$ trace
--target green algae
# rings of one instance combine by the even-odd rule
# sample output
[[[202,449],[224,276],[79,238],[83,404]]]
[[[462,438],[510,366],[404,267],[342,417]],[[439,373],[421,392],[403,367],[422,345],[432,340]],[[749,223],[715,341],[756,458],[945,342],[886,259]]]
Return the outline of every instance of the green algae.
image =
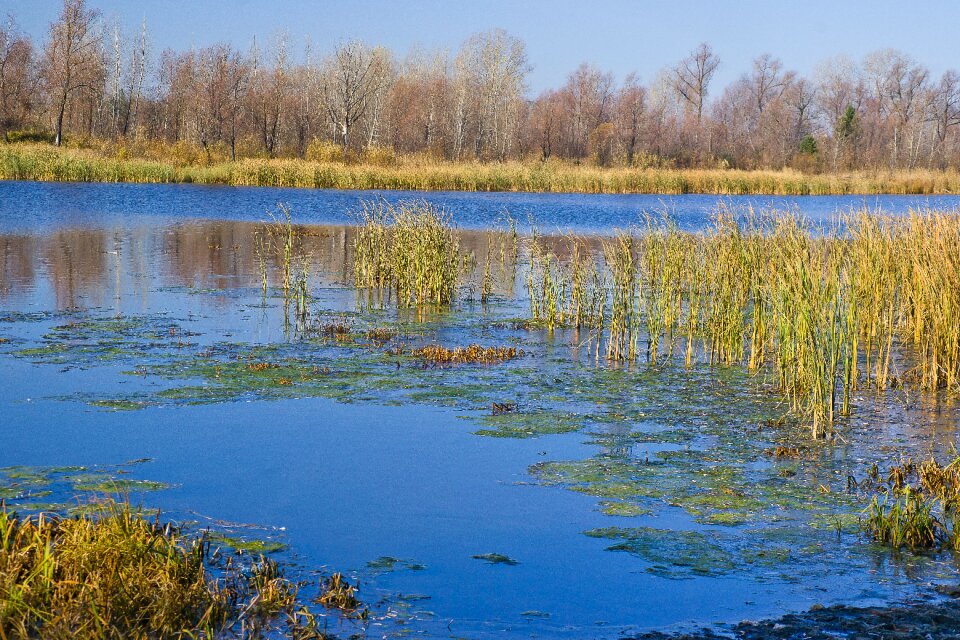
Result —
[[[80,476],[72,478],[72,485],[75,491],[102,493],[122,493],[159,491],[169,488],[167,484],[155,481],[127,479],[118,479],[110,476],[96,475]]]
[[[494,565],[501,565],[514,566],[519,564],[520,562],[506,555],[498,553],[485,553],[483,554],[477,554],[472,556],[473,559],[481,560]]]
[[[266,555],[280,552],[287,549],[288,545],[277,541],[254,538],[244,538],[233,536],[218,532],[211,532],[207,534],[207,538],[212,544],[225,546],[239,552],[245,553]]]
[[[140,400],[129,398],[115,398],[113,399],[94,399],[89,401],[90,406],[117,411],[133,411],[145,408],[153,404],[147,400]]]
[[[543,410],[531,412],[510,412],[493,415],[485,415],[477,419],[485,427],[476,431],[477,435],[489,436],[501,438],[531,438],[546,435],[567,433],[580,430],[584,425],[583,417],[560,411]]]
[[[150,316],[113,317],[86,316],[75,319],[68,323],[50,328],[41,338],[39,343],[12,351],[12,355],[35,363],[65,365],[84,368],[103,364],[130,362],[164,354],[191,344],[183,339],[193,335],[185,331],[161,313]]]
[[[636,517],[654,514],[654,509],[642,507],[636,504],[620,500],[600,500],[601,512],[608,516],[631,517]]]
[[[640,557],[650,563],[649,572],[669,578],[691,577],[695,575],[708,576],[720,576],[732,572],[737,566],[735,557],[705,534],[698,531],[681,531],[646,527],[630,528],[609,527],[589,530],[584,533],[589,537],[620,541],[606,548],[611,551],[626,552]]]
[[[414,561],[396,558],[391,556],[380,556],[379,558],[367,562],[367,567],[374,570],[382,572],[391,572],[401,570],[421,571],[426,569],[425,565]]]

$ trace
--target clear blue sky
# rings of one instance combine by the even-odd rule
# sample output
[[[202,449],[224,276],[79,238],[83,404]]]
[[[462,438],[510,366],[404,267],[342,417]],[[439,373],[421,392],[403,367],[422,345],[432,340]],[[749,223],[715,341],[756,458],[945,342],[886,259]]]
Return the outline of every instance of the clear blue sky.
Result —
[[[165,47],[180,49],[226,41],[245,51],[254,36],[266,42],[279,30],[285,30],[298,50],[308,35],[318,50],[326,51],[339,42],[355,38],[389,47],[401,56],[412,44],[455,50],[470,33],[498,26],[525,40],[533,70],[530,79],[531,93],[562,84],[566,75],[584,60],[614,72],[618,79],[635,70],[644,82],[651,80],[659,69],[680,59],[701,41],[710,42],[723,61],[714,87],[722,87],[748,69],[752,58],[767,51],[781,58],[787,68],[808,74],[822,58],[844,53],[858,60],[875,48],[899,48],[930,67],[936,77],[947,68],[960,68],[959,5],[948,0],[923,1],[861,0],[836,1],[820,0],[635,1],[623,0],[498,0],[467,2],[425,0],[90,0],[108,19],[117,15],[126,28],[135,29],[143,17],[148,21],[155,54]],[[0,14],[12,13],[25,31],[41,40],[61,7],[61,0],[0,0]]]

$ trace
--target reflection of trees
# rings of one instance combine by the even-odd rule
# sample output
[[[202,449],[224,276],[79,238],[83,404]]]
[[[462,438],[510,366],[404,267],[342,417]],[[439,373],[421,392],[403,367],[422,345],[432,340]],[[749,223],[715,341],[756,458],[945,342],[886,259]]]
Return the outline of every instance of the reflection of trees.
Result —
[[[49,237],[40,239],[38,255],[44,265],[57,309],[77,308],[80,298],[92,298],[93,304],[101,304],[104,291],[110,284],[103,280],[107,267],[105,259],[108,243],[108,231],[91,232],[84,230],[59,230]]]
[[[0,236],[0,299],[6,299],[15,292],[31,286],[35,282],[34,261],[37,239],[30,236]]]
[[[152,289],[169,286],[227,290],[259,286],[258,262],[254,238],[259,223],[211,220],[159,228],[141,227],[90,229],[62,229],[47,235],[0,235],[0,298],[7,298],[46,287],[51,291],[57,309],[110,305],[120,295],[135,295],[145,299]],[[301,254],[307,256],[312,282],[351,285],[354,230],[352,226],[302,226],[297,228]],[[478,287],[489,249],[493,274],[512,273],[510,237],[473,230],[460,230],[461,250],[466,255],[472,255],[476,270],[465,275],[466,285]],[[563,260],[571,243],[564,237],[540,236],[540,242]],[[277,286],[280,270],[274,257],[268,257],[271,284]],[[505,287],[500,293],[509,293],[511,282],[498,282],[496,288]],[[501,265],[501,242],[508,243],[504,254],[508,264]]]

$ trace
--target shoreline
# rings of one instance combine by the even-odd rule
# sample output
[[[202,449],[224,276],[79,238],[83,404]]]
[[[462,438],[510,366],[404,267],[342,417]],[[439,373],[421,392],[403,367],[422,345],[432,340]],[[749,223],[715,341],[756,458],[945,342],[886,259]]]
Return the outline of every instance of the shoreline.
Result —
[[[165,160],[108,157],[91,150],[58,148],[33,144],[1,144],[0,149],[0,179],[51,182],[79,182],[185,184],[351,190],[385,190],[431,192],[499,192],[557,194],[772,196],[853,195],[858,196],[893,195],[960,195],[960,174],[954,171],[864,172],[837,174],[805,174],[792,170],[650,169],[602,168],[554,163],[509,162],[498,164],[436,162],[429,164],[400,160],[395,164],[350,164],[289,159],[245,159],[208,164],[180,164]]]

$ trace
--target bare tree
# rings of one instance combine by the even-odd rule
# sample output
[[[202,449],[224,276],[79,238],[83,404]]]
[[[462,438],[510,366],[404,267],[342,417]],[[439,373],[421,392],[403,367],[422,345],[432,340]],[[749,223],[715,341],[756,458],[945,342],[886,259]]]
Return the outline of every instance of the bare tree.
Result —
[[[32,109],[36,83],[36,75],[34,71],[33,46],[29,39],[20,33],[12,17],[9,17],[5,24],[0,25],[0,131],[5,139],[10,128],[22,124]]]
[[[934,122],[936,142],[933,150],[938,156],[938,165],[943,170],[947,165],[947,139],[950,129],[960,124],[960,76],[955,70],[948,70],[943,74],[930,99],[931,118]]]
[[[102,77],[102,59],[100,53],[101,40],[98,31],[99,11],[87,8],[85,0],[65,0],[59,20],[51,24],[43,72],[54,102],[55,120],[55,145],[60,146],[62,142],[64,115],[74,94],[84,90],[95,90]]]
[[[373,101],[374,96],[383,89],[389,78],[389,70],[385,64],[386,58],[376,49],[370,49],[357,40],[338,47],[326,63],[322,86],[325,108],[344,150],[349,149],[353,127],[365,116]]]
[[[635,74],[631,73],[627,77],[617,96],[616,118],[621,138],[621,143],[626,154],[626,164],[632,166],[641,140],[646,112],[646,90],[639,82]]]
[[[710,46],[706,43],[701,43],[693,52],[681,61],[672,69],[672,84],[675,91],[692,109],[696,114],[698,126],[702,121],[705,101],[707,97],[710,83],[720,64],[720,59],[713,52]]]
[[[458,126],[466,124],[467,110],[471,111],[474,129],[473,144],[475,157],[493,156],[502,159],[509,150],[511,143],[519,129],[519,116],[523,94],[526,88],[526,76],[530,69],[524,43],[500,28],[473,35],[463,46],[458,54],[456,62],[458,88],[457,113]],[[465,131],[461,131],[458,137],[463,140]]]
[[[579,160],[586,156],[589,136],[601,125],[611,119],[614,99],[613,76],[587,64],[582,64],[568,78],[567,84],[559,91],[566,113],[565,133],[566,141],[566,155]]]

